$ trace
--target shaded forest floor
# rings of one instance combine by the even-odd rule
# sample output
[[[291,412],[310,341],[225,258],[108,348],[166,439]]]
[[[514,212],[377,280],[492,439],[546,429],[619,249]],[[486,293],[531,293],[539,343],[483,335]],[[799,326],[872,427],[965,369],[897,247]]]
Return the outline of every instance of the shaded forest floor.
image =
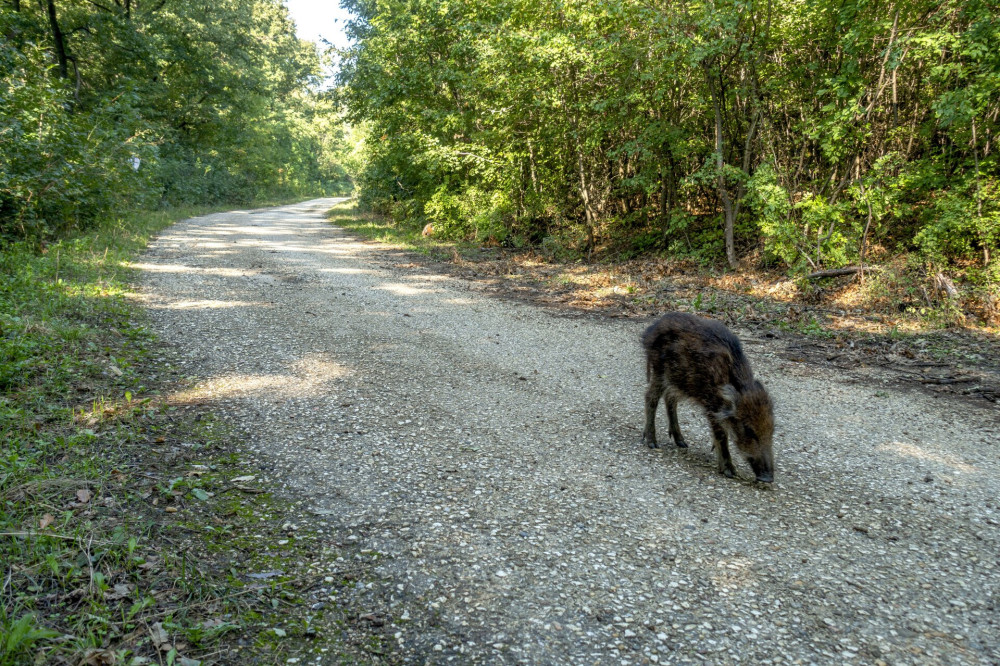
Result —
[[[797,282],[780,273],[747,269],[733,274],[681,259],[648,258],[588,263],[548,257],[534,249],[486,248],[422,236],[419,224],[396,224],[379,216],[359,212],[347,202],[333,209],[327,217],[334,223],[370,239],[393,245],[399,251],[394,260],[416,270],[431,269],[473,281],[495,295],[555,308],[572,315],[590,314],[606,317],[650,318],[669,310],[693,312],[722,320],[734,329],[780,341],[790,362],[822,364],[834,370],[865,373],[875,369],[892,372],[900,383],[931,391],[966,396],[977,402],[1000,402],[1000,326],[987,324],[917,284],[900,261],[883,274],[830,278],[815,282]]]

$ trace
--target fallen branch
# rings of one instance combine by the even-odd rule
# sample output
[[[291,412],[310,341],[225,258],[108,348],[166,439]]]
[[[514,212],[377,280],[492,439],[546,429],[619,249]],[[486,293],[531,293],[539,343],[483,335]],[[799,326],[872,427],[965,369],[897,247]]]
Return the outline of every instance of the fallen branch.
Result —
[[[94,480],[65,478],[51,478],[26,482],[8,489],[2,494],[2,498],[14,501],[23,501],[28,495],[50,491],[62,491],[68,488],[91,487],[99,486],[99,482]]]
[[[85,538],[75,536],[52,533],[33,531],[24,531],[22,532],[0,532],[0,537],[16,537],[31,538],[52,538],[72,541],[76,541],[81,545]],[[99,545],[106,546],[123,545],[112,541],[95,541],[91,538],[90,543],[95,543]]]
[[[924,384],[943,385],[961,383],[970,383],[976,381],[974,378],[961,378],[950,377],[946,378],[923,378],[919,381]]]
[[[263,494],[268,492],[267,490],[254,488],[238,485],[231,485],[218,492],[217,495],[221,495],[234,490],[238,490],[245,493],[252,494]]]
[[[831,269],[816,271],[806,275],[806,278],[811,280],[829,277],[835,277],[847,275],[852,275],[864,271],[873,272],[883,270],[879,267],[867,266],[855,266],[836,269]]]

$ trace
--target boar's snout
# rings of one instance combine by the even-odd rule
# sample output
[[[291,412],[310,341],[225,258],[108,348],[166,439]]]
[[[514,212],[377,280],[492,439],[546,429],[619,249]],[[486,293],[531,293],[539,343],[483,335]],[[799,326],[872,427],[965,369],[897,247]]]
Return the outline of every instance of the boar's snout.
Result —
[[[771,450],[765,450],[760,455],[748,457],[748,461],[755,475],[757,481],[767,483],[772,483],[774,479],[774,475],[773,456]]]

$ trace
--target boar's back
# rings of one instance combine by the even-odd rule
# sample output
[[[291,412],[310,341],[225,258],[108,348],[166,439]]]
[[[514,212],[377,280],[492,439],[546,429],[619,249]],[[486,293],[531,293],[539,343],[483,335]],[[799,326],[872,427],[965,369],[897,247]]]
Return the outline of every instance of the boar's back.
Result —
[[[647,373],[664,378],[674,389],[705,404],[715,403],[720,388],[729,383],[739,391],[753,382],[753,375],[739,340],[731,331],[718,321],[678,312],[666,314],[647,328],[642,339],[647,355]]]

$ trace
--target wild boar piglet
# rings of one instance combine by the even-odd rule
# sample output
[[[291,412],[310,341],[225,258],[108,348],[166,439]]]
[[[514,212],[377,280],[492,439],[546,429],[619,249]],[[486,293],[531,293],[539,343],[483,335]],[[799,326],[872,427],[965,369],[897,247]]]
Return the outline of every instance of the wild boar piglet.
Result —
[[[646,352],[648,386],[645,398],[645,426],[642,441],[652,448],[659,448],[655,428],[656,411],[661,398],[666,402],[670,434],[677,447],[688,447],[678,426],[677,403],[685,399],[693,401],[703,408],[710,424],[719,473],[731,478],[735,473],[728,446],[728,435],[732,436],[739,451],[744,455],[758,481],[770,483],[775,477],[772,445],[774,418],[772,402],[763,385],[756,380],[738,338],[720,322],[680,312],[666,314],[647,328],[641,339]]]

